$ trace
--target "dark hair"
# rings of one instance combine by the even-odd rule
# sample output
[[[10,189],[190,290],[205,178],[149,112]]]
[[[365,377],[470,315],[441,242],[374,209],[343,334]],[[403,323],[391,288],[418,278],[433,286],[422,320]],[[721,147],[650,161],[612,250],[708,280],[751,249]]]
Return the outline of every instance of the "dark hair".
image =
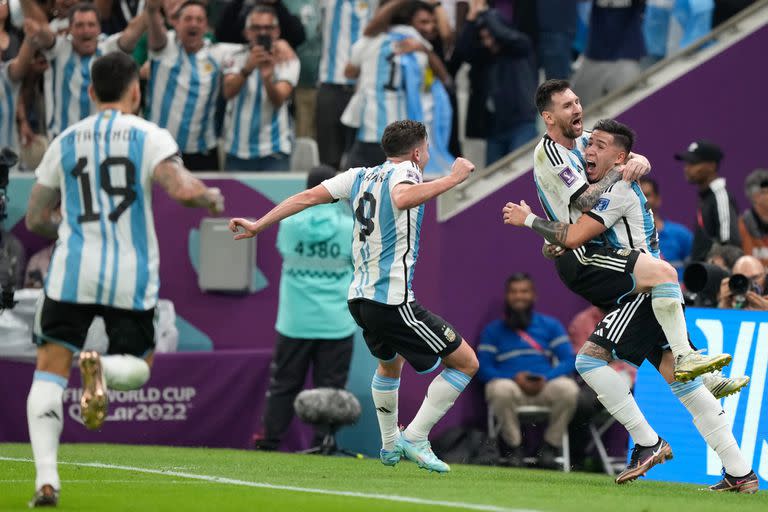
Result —
[[[198,6],[202,8],[206,13],[207,17],[207,5],[203,1],[199,0],[186,0],[178,7],[175,13],[174,17],[180,17],[183,10],[190,6]]]
[[[328,179],[333,178],[336,174],[336,169],[330,166],[322,164],[311,169],[308,174],[307,179],[307,189],[313,188]]]
[[[68,13],[68,19],[70,26],[73,22],[73,19],[75,14],[79,12],[94,12],[100,25],[101,23],[101,19],[98,10],[94,4],[90,2],[79,2],[71,7]]]
[[[435,5],[421,0],[415,0],[406,4],[393,15],[391,22],[392,25],[410,25],[416,13],[423,10],[431,13],[435,13]]]
[[[531,283],[531,286],[535,286],[533,280],[529,274],[525,272],[517,272],[510,275],[506,280],[505,285],[505,289],[508,289],[511,284],[521,282],[527,282]]]
[[[560,93],[570,88],[570,84],[567,80],[555,79],[549,79],[544,82],[537,88],[535,96],[535,104],[540,114],[551,107],[552,97],[555,94]]]
[[[594,125],[593,130],[600,130],[612,134],[614,139],[614,143],[624,149],[627,153],[631,152],[635,138],[635,134],[633,130],[627,126],[612,119],[601,119]]]
[[[648,184],[651,188],[653,192],[655,195],[659,195],[660,191],[659,185],[658,185],[657,181],[649,177],[645,176],[644,176],[639,179],[640,184]]]
[[[425,127],[421,122],[410,120],[402,120],[393,122],[386,127],[382,136],[381,142],[381,146],[384,152],[387,157],[397,157],[405,154],[424,141],[427,137],[427,132]]]
[[[734,245],[714,243],[706,256],[706,261],[710,261],[713,257],[721,257],[724,261],[729,270],[732,269],[736,261],[745,254],[742,248]]]
[[[277,24],[277,12],[275,8],[270,5],[258,3],[250,9],[246,18],[246,22],[252,15],[257,14],[270,14],[276,19],[275,24]]]
[[[138,68],[134,60],[128,55],[120,51],[116,51],[97,58],[92,65],[91,76],[95,94],[100,102],[114,102],[120,100],[133,82],[139,80]]]

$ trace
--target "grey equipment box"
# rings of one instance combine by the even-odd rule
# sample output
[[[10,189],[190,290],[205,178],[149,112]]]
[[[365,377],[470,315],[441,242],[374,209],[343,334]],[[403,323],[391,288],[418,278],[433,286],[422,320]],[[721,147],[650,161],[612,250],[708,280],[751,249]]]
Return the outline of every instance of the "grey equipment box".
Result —
[[[200,223],[198,285],[203,292],[246,293],[253,291],[252,286],[256,265],[256,238],[234,241],[232,232],[228,229],[228,219],[206,217]]]

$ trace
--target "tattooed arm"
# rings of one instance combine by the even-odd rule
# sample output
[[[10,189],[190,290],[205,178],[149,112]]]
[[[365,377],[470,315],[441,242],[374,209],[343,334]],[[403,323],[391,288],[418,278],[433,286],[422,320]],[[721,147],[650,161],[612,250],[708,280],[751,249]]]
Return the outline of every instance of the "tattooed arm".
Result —
[[[622,179],[622,166],[617,166],[613,168],[599,181],[590,185],[586,190],[572,201],[572,205],[583,212],[589,212],[594,206],[598,199],[608,188]]]
[[[39,184],[35,184],[31,193],[25,218],[26,228],[35,233],[50,239],[56,239],[58,235],[58,228],[61,221],[61,217],[56,208],[60,202],[60,194],[59,190]]]
[[[564,248],[573,249],[579,247],[588,241],[596,237],[607,229],[601,222],[589,215],[583,215],[576,224],[569,224],[561,222],[546,220],[532,214],[530,208],[525,202],[521,201],[520,205],[513,203],[507,203],[503,210],[504,223],[518,226],[528,226],[542,236],[547,242]]]

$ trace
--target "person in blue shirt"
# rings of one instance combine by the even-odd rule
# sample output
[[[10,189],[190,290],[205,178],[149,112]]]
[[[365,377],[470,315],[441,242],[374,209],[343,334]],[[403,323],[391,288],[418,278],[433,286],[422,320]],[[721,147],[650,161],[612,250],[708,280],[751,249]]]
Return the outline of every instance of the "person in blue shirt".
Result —
[[[527,405],[546,406],[552,408],[539,459],[539,466],[557,469],[555,458],[562,450],[562,437],[576,409],[579,390],[578,385],[570,376],[575,370],[575,356],[568,335],[560,322],[552,317],[534,311],[536,296],[534,284],[530,276],[524,273],[515,273],[506,280],[505,317],[490,323],[483,330],[477,350],[480,367],[477,376],[485,385],[486,398],[501,426],[502,439],[511,448],[505,455],[508,465],[521,466],[523,462],[522,436],[515,408]]]
[[[654,214],[654,221],[658,237],[661,256],[675,268],[678,274],[678,281],[682,282],[685,263],[690,255],[693,241],[693,233],[683,225],[662,218],[659,213],[662,202],[658,184],[652,178],[642,177],[640,181],[640,186],[649,206]]]

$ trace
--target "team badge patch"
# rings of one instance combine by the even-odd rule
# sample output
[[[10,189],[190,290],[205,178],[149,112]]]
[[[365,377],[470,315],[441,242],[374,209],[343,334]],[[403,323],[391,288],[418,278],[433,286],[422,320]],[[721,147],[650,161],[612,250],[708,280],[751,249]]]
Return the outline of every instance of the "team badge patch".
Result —
[[[454,342],[456,338],[456,334],[455,333],[451,328],[446,326],[444,329],[444,335],[446,339],[450,342]]]
[[[597,211],[604,211],[608,208],[610,201],[608,198],[599,198],[595,205],[594,209]]]
[[[570,187],[576,182],[577,178],[573,171],[567,166],[558,174],[561,179],[566,185],[566,186]]]
[[[417,184],[422,182],[421,181],[421,175],[415,170],[408,169],[406,173],[406,177],[413,182]]]
[[[630,255],[631,254],[631,250],[629,249],[618,249],[617,251],[616,249],[616,254],[622,257],[626,257]]]

